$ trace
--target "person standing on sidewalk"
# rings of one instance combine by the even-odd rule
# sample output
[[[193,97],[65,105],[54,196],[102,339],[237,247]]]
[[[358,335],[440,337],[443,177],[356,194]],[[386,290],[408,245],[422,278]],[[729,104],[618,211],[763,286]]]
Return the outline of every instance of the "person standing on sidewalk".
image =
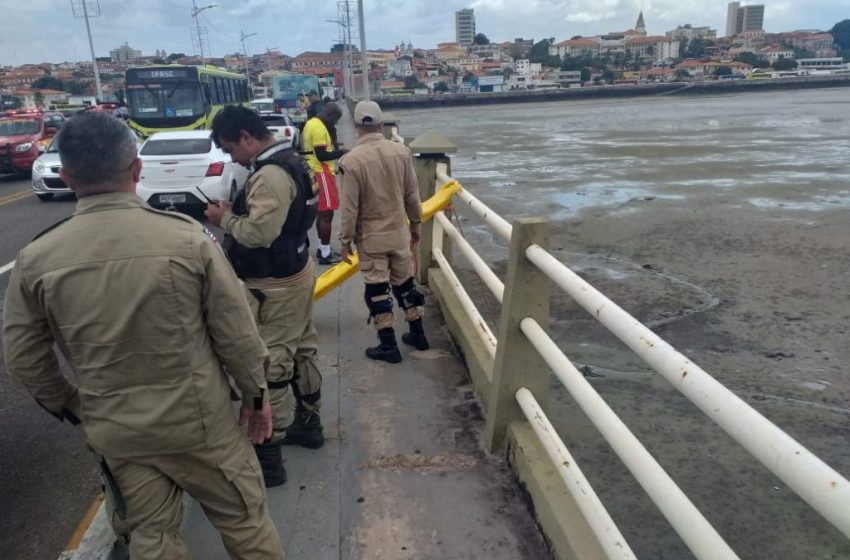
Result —
[[[105,113],[88,113],[69,120],[60,133],[61,176],[79,198],[74,215],[42,233],[19,253],[7,287],[3,321],[3,342],[8,375],[25,386],[41,407],[60,420],[83,424],[88,444],[96,453],[115,508],[120,508],[130,530],[129,555],[136,560],[185,559],[189,555],[180,534],[184,490],[196,499],[219,532],[231,558],[243,560],[283,560],[279,534],[269,516],[257,459],[239,426],[231,402],[230,374],[241,391],[242,405],[239,421],[248,423],[248,437],[254,442],[264,441],[273,431],[265,374],[269,356],[255,325],[243,291],[219,246],[197,221],[179,214],[154,210],[134,194],[142,167],[135,140],[123,122]],[[57,347],[75,372],[75,385],[63,376],[53,347]]]
[[[420,350],[427,350],[429,345],[423,329],[424,297],[415,286],[412,247],[419,241],[419,228],[422,216],[419,189],[410,151],[402,144],[386,140],[381,132],[382,112],[378,104],[371,101],[361,101],[355,106],[354,119],[357,140],[353,149],[341,159],[339,169],[342,186],[342,218],[339,236],[343,259],[350,263],[352,243],[356,244],[359,260],[359,268],[365,284],[365,300],[378,333],[379,345],[365,349],[366,356],[372,359],[396,363],[402,361],[395,335],[391,290],[404,312],[410,331],[402,336],[402,341]]]
[[[339,201],[336,180],[336,162],[346,151],[337,149],[331,132],[343,114],[336,103],[325,104],[319,114],[308,121],[303,129],[302,144],[308,162],[317,177],[320,186],[318,215],[316,221],[316,227],[319,239],[319,246],[316,255],[320,265],[332,265],[340,262],[340,255],[332,250],[330,245],[334,212],[339,206]]]
[[[244,281],[249,303],[261,336],[272,356],[267,375],[275,431],[271,439],[255,447],[268,487],[284,484],[286,476],[281,457],[280,444],[296,444],[311,448],[319,448],[324,444],[323,430],[319,416],[322,379],[317,358],[318,336],[313,321],[314,265],[309,253],[308,233],[316,216],[316,189],[306,162],[292,149],[290,143],[276,141],[259,116],[244,106],[227,106],[214,118],[211,135],[215,143],[237,163],[254,169],[244,188],[239,191],[232,205],[226,202],[209,205],[205,212],[210,222],[223,228],[226,233],[225,245],[236,274]],[[286,422],[291,411],[293,393],[296,407],[294,421],[287,427]]]
[[[308,120],[319,115],[325,104],[323,102],[319,94],[316,90],[310,90],[307,95],[307,118]]]

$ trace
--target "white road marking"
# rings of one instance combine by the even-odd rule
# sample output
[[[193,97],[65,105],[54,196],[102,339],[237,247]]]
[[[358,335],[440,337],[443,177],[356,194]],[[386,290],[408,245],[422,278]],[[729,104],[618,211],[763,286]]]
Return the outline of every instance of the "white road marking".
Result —
[[[15,261],[13,261],[9,263],[0,267],[0,275],[1,275],[10,270],[14,267],[15,263]]]

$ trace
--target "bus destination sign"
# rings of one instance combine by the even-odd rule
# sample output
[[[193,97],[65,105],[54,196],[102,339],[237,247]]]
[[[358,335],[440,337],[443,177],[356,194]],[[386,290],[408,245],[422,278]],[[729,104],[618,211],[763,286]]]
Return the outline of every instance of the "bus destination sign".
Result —
[[[139,79],[172,79],[187,78],[189,75],[189,70],[184,68],[180,69],[162,69],[140,70],[136,71],[136,77]]]

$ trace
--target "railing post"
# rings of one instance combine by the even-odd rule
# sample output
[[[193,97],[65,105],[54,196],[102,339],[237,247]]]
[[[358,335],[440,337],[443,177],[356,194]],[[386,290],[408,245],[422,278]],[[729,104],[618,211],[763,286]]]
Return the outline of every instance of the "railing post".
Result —
[[[414,167],[420,190],[420,199],[424,201],[433,196],[436,190],[437,172],[437,164],[442,163],[448,167],[450,174],[450,159],[447,154],[456,152],[457,148],[452,142],[433,132],[427,132],[407,145],[416,156],[414,160]],[[418,264],[417,282],[421,285],[428,285],[428,269],[437,266],[432,256],[432,248],[434,244],[434,230],[435,219],[421,225],[421,234],[416,256]],[[442,248],[445,253],[448,249],[448,239],[442,239]],[[437,233],[441,233],[441,228],[437,227]]]
[[[510,246],[510,254],[499,326],[498,341],[485,430],[485,446],[490,453],[501,447],[504,440],[507,426],[512,421],[525,419],[523,413],[515,398],[516,391],[521,387],[525,387],[532,393],[544,412],[548,412],[549,394],[549,369],[545,362],[520,329],[520,322],[527,317],[534,318],[543,328],[548,330],[549,316],[549,279],[524,255],[527,248],[534,243],[548,250],[548,224],[543,218],[525,218],[514,221]]]
[[[398,132],[399,125],[399,121],[398,117],[394,114],[390,113],[383,113],[383,123],[382,132],[385,138],[391,140],[393,139],[393,134]]]

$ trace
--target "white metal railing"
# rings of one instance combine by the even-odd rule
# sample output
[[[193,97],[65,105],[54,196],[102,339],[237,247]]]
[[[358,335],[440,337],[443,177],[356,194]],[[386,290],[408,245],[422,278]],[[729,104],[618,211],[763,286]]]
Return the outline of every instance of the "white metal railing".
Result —
[[[525,257],[693,402],[714,421],[843,533],[850,538],[850,482],[634,318],[566,267],[539,245],[530,245],[525,250]],[[526,318],[520,322],[520,329],[614,450],[693,553],[700,559],[738,558],[733,551],[534,319]],[[632,553],[578,468],[573,471],[562,469],[564,461],[575,466],[562,442],[529,391],[521,387],[516,393],[517,401],[609,558]],[[503,301],[505,286],[444,213],[439,212],[434,225],[434,258],[449,280],[474,322],[486,328],[488,348],[494,356],[498,344],[469,297],[442,252],[442,236],[447,235],[470,262],[474,270],[499,302]],[[491,227],[502,239],[511,242],[512,226],[464,188],[456,196],[468,209]],[[437,188],[450,181],[445,164],[437,164]]]

